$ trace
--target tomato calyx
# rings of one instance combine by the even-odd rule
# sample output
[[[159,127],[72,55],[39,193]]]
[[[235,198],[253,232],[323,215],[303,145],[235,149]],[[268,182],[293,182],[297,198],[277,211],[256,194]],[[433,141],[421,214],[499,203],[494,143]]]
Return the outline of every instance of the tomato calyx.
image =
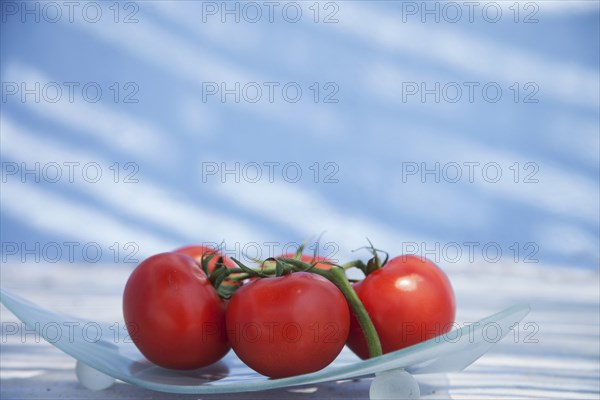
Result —
[[[214,274],[210,272],[209,264],[212,260],[218,256],[216,265],[215,270],[224,267],[223,262],[223,257],[215,253],[203,253],[201,257],[200,267],[209,278],[214,287],[215,282],[214,278],[210,277]]]
[[[223,256],[217,253],[206,253],[202,254],[199,266],[207,276],[209,281],[222,299],[227,299],[231,297],[239,287],[241,279],[240,275],[241,269],[228,267]],[[217,256],[217,260],[211,272],[211,262]]]
[[[275,262],[275,275],[276,277],[280,277],[286,275],[288,275],[294,272],[293,268],[290,264],[283,262],[277,258],[272,257],[267,259],[263,262],[262,266],[264,269],[264,264],[270,261]]]
[[[293,272],[290,267],[275,258],[270,258],[263,261],[257,260],[262,266],[258,269],[253,269],[245,265],[238,260],[232,257],[231,260],[239,267],[235,268],[228,267],[222,263],[218,262],[213,272],[209,274],[209,279],[217,291],[220,297],[224,299],[228,299],[232,297],[243,281],[250,279],[262,278],[266,278],[274,276],[281,276]],[[206,265],[210,260],[210,256],[207,256]],[[275,262],[275,266],[265,264]]]
[[[353,250],[353,252],[364,249],[366,249],[372,254],[372,258],[369,259],[366,264],[361,260],[355,260],[343,265],[343,269],[348,269],[354,267],[358,268],[362,271],[365,276],[367,276],[379,269],[384,267],[387,263],[389,259],[389,254],[387,251],[375,248],[372,242],[367,238],[368,243],[369,241],[369,246],[364,246],[357,249]],[[377,253],[383,253],[385,256],[383,262]]]

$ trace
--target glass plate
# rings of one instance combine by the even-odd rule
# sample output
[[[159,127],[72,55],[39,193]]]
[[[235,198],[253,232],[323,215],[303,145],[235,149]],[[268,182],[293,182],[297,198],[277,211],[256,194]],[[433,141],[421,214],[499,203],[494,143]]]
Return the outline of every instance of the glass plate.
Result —
[[[511,331],[512,326],[523,319],[530,312],[527,305],[514,306],[472,324],[410,347],[369,360],[360,360],[346,347],[331,365],[320,371],[303,375],[278,379],[270,379],[255,372],[243,364],[231,350],[220,362],[204,368],[188,371],[177,371],[160,368],[147,361],[132,343],[114,341],[114,326],[50,311],[6,291],[0,288],[0,301],[30,329],[34,329],[47,341],[74,358],[103,373],[125,382],[161,392],[197,394],[257,391],[359,377],[396,369],[403,369],[412,374],[442,373],[459,371],[471,364]]]

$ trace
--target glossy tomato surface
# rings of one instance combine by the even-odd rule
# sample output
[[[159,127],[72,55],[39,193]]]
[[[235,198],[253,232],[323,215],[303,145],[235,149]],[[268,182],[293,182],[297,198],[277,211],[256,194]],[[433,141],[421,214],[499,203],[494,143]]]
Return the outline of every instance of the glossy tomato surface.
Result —
[[[227,334],[233,350],[244,363],[261,374],[275,378],[291,376],[317,371],[327,366],[335,359],[342,349],[348,336],[350,320],[349,309],[345,299],[337,287],[326,279],[315,274],[304,272],[298,272],[280,277],[264,278],[249,282],[240,288],[230,300],[227,311]]]
[[[453,290],[444,272],[436,265],[427,259],[411,255],[403,255],[390,260],[384,267],[376,270],[354,286],[355,291],[365,307],[379,336],[384,354],[410,346],[448,332],[453,326],[455,315],[455,300]],[[347,344],[362,360],[369,357],[366,342],[357,320],[352,316],[350,333]]]
[[[162,253],[148,258],[138,265],[129,278],[124,291],[123,300],[124,318],[131,338],[143,355],[152,362],[162,367],[174,369],[195,369],[214,363],[224,356],[230,348],[227,340],[225,328],[225,305],[209,281],[206,275],[191,257],[177,253]]]

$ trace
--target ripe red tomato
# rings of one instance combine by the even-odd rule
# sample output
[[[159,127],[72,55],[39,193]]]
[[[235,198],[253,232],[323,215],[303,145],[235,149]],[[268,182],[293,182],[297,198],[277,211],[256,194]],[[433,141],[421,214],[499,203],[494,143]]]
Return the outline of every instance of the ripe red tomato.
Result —
[[[320,262],[323,261],[332,262],[331,260],[325,257],[321,256],[315,256],[306,254],[302,254],[299,259],[304,262],[311,264],[317,262],[316,268],[327,270],[331,269],[332,265]],[[290,259],[296,258],[296,253],[286,253],[275,258],[292,258]]]
[[[372,272],[362,281],[354,285],[355,290],[372,320],[381,342],[383,354],[404,348],[448,332],[452,327],[455,315],[455,300],[453,290],[444,272],[432,262],[424,258],[410,255],[403,255],[390,260],[385,266]],[[348,346],[362,359],[369,358],[366,342],[357,320],[352,315]]]
[[[198,264],[189,256],[172,252],[152,256],[140,263],[130,276],[124,290],[123,301],[124,318],[132,340],[145,357],[152,362],[162,367],[174,369],[195,369],[214,363],[224,356],[230,348],[227,340],[225,328],[225,305]]]
[[[214,254],[216,255],[209,261],[208,265],[209,273],[214,271],[220,255],[223,259],[223,264],[228,268],[235,268],[236,266],[231,259],[226,256],[221,254],[216,250],[208,246],[202,245],[189,245],[175,250],[173,251],[178,253],[185,254],[191,257],[199,264],[201,264],[203,256],[208,256]]]
[[[330,364],[342,350],[349,332],[350,314],[345,298],[336,286],[323,277],[307,272],[298,272],[278,277],[264,278],[252,281],[240,288],[233,296],[229,303],[226,315],[227,333],[231,346],[240,359],[251,368],[264,375],[274,378],[278,378],[303,374],[319,370]]]
[[[205,257],[215,254],[208,263],[208,270],[209,274],[214,271],[220,257],[222,258],[222,261],[226,268],[235,268],[237,267],[233,261],[228,257],[220,253],[216,250],[208,246],[202,245],[190,245],[174,250],[174,252],[187,255],[191,257],[201,266],[203,256]],[[228,279],[224,279],[223,284],[233,287],[241,285],[241,282]],[[230,275],[235,277],[235,274]]]

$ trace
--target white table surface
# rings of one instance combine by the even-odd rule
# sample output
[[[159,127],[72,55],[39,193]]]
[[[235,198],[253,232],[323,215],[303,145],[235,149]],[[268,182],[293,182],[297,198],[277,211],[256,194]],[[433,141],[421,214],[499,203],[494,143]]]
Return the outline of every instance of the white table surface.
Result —
[[[600,382],[599,273],[594,271],[543,266],[536,264],[494,264],[482,266],[444,266],[453,284],[457,299],[457,322],[475,321],[517,303],[528,303],[532,309],[519,326],[518,333],[512,332],[486,354],[463,372],[440,375],[418,376],[422,398],[441,399],[565,398],[581,399],[600,398]],[[78,384],[74,371],[75,360],[41,340],[38,344],[33,336],[7,335],[4,329],[6,324],[16,322],[15,316],[2,306],[0,318],[3,327],[0,357],[0,399],[7,399],[256,399],[368,399],[369,379],[327,383],[270,391],[224,395],[174,395],[150,391],[119,382],[110,389],[99,392],[89,391]],[[3,265],[0,276],[2,287],[29,300],[55,310],[102,321],[121,322],[121,293],[132,266],[45,265]]]

